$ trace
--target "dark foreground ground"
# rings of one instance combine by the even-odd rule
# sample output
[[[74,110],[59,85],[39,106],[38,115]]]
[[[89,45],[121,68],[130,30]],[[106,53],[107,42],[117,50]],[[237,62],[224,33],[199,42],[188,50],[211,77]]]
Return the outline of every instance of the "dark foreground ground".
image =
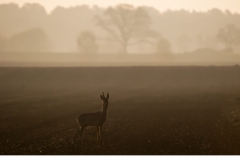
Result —
[[[240,67],[235,66],[231,67],[114,67],[106,68],[102,67],[96,68],[92,67],[72,68],[0,68],[0,155],[24,155],[28,154],[61,155],[132,155],[152,154],[161,155],[219,155],[240,154],[240,131],[239,127],[240,121]],[[96,128],[89,128],[83,133],[84,145],[78,140],[74,146],[71,144],[78,125],[75,120],[80,113],[101,110],[101,102],[99,96],[102,91],[110,93],[108,115],[107,120],[103,128],[103,144],[99,146],[96,142]]]

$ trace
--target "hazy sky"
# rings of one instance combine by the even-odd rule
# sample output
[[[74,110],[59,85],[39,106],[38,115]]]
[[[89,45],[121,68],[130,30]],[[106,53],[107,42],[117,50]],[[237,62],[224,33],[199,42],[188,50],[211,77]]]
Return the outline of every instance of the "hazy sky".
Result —
[[[0,4],[4,3],[8,3],[12,2],[17,3],[21,6],[25,3],[30,2],[28,3],[33,3],[35,2],[40,4],[44,6],[48,12],[49,12],[58,5],[66,7],[78,5],[87,4],[91,6],[95,4],[101,7],[106,7],[112,5],[112,6],[121,3],[126,3],[131,4],[135,6],[145,5],[148,6],[152,6],[159,10],[160,11],[164,11],[168,9],[181,9],[201,11],[206,11],[213,8],[218,8],[224,11],[227,9],[231,11],[231,12],[235,12],[240,13],[240,0],[0,0]]]

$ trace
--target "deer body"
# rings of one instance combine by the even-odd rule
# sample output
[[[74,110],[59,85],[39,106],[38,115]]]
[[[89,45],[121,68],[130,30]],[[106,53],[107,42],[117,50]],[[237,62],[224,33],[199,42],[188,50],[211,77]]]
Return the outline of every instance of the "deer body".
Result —
[[[100,111],[101,112],[85,113],[81,114],[77,119],[77,123],[78,122],[80,126],[102,126],[106,120],[106,113],[104,113]]]
[[[84,113],[78,116],[78,118],[76,120],[79,125],[79,129],[78,129],[74,138],[73,144],[75,143],[77,136],[80,132],[80,136],[82,142],[82,134],[85,128],[85,127],[89,126],[93,126],[97,127],[97,143],[99,143],[100,144],[102,140],[102,127],[106,120],[108,104],[109,95],[107,92],[107,97],[104,96],[104,92],[100,97],[103,103],[102,110],[102,111],[90,113]]]

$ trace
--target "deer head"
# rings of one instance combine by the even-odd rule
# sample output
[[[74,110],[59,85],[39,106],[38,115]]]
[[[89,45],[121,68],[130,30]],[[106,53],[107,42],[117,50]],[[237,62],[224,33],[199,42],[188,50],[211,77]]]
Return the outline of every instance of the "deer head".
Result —
[[[105,110],[106,112],[108,105],[109,94],[107,91],[107,96],[106,98],[103,91],[101,96],[100,94],[100,99],[102,100],[103,106],[103,110]]]

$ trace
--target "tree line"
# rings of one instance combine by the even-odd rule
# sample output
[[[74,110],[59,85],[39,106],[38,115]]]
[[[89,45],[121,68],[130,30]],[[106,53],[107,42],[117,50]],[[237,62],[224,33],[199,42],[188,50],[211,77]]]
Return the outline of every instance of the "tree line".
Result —
[[[189,52],[199,49],[210,48],[218,50],[238,51],[240,43],[240,15],[229,11],[223,12],[217,9],[213,9],[207,12],[189,12],[184,10],[160,12],[151,7],[134,7],[128,4],[120,4],[114,7],[102,8],[95,6],[91,8],[85,5],[70,8],[56,7],[49,15],[41,5],[37,4],[26,4],[21,8],[15,4],[4,4],[0,6],[0,51],[41,52],[49,52],[53,51],[93,53],[101,52],[134,53],[132,52],[141,53],[146,52],[151,53],[168,54],[174,52]]]

